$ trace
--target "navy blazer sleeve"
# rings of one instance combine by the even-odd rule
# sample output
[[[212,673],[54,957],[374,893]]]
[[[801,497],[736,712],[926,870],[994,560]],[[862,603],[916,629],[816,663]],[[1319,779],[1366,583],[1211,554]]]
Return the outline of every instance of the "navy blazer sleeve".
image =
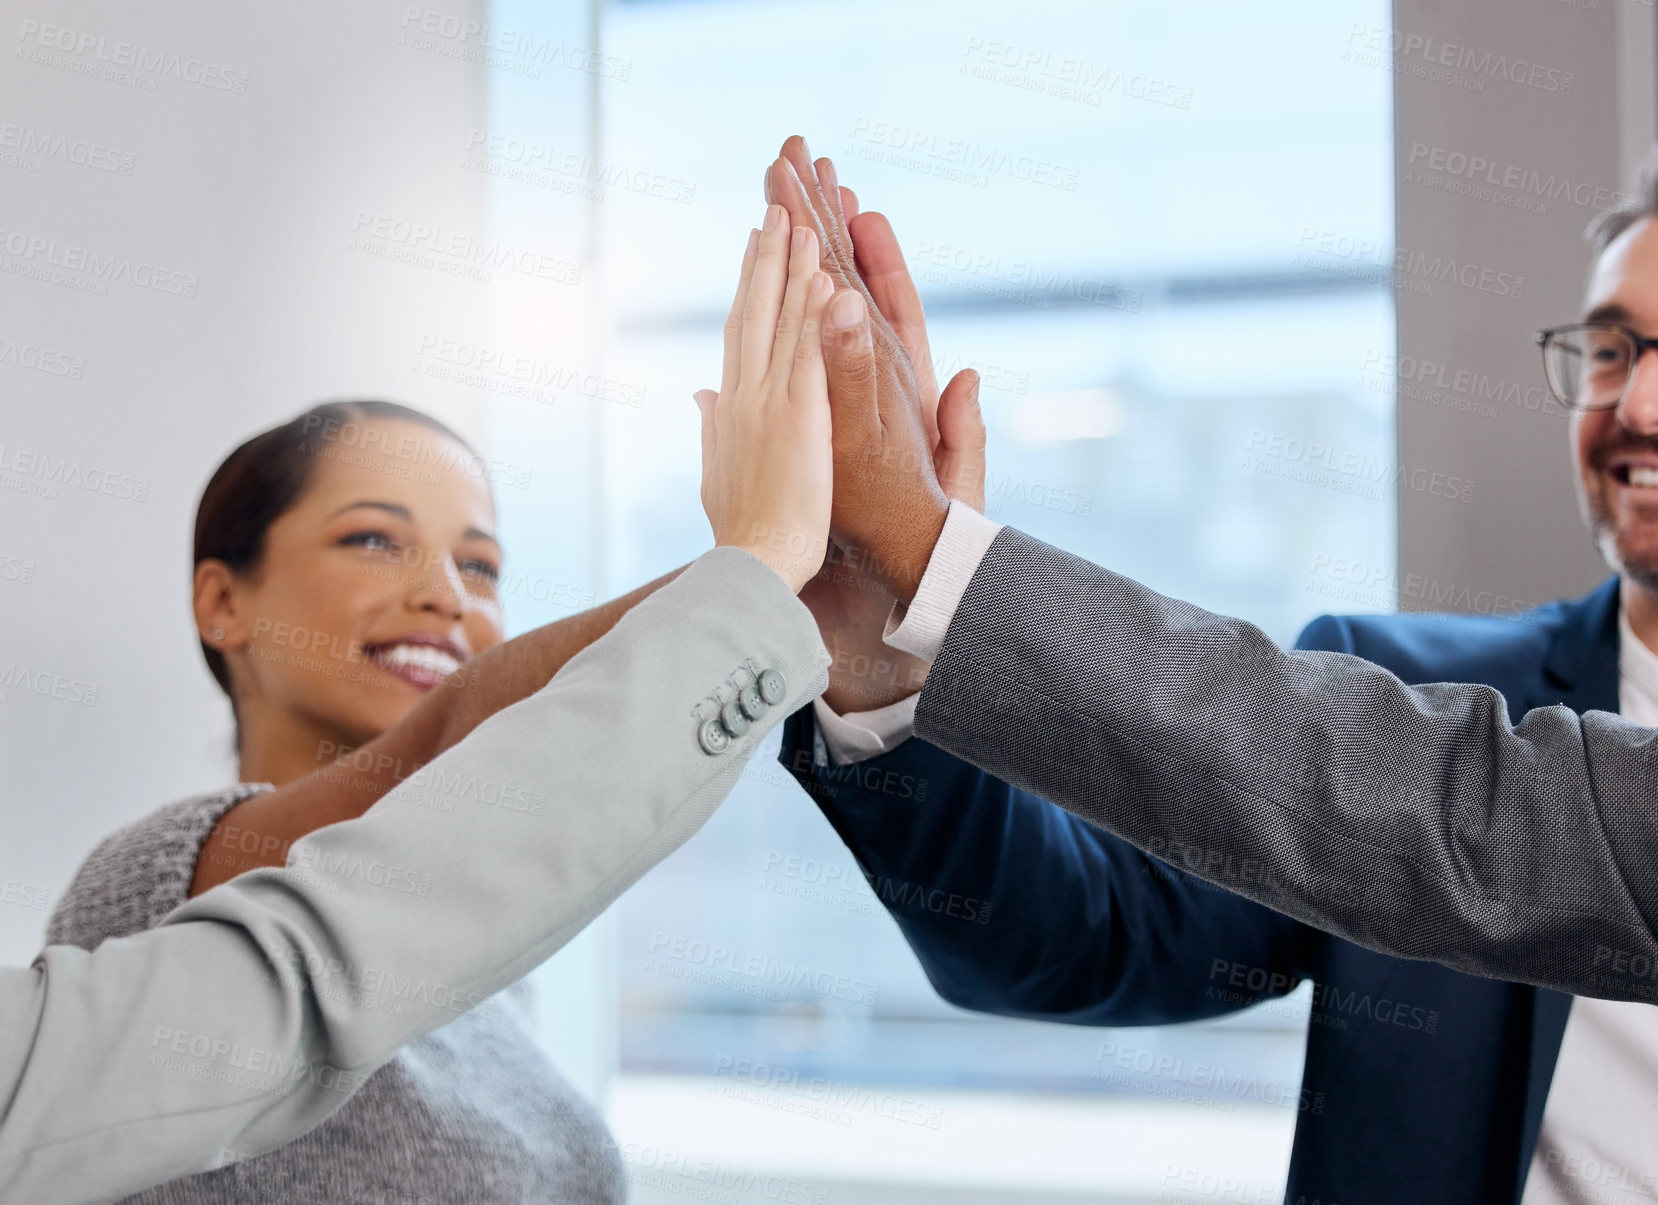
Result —
[[[781,759],[814,799],[853,854],[877,897],[891,912],[935,989],[945,1000],[968,1009],[1008,1016],[1093,1025],[1148,1025],[1205,1019],[1283,994],[1316,969],[1311,964],[1325,938],[1294,921],[1172,868],[1187,851],[1168,850],[1166,862],[917,738],[879,757],[846,766],[814,765],[814,720],[809,707],[791,718],[785,728]]]

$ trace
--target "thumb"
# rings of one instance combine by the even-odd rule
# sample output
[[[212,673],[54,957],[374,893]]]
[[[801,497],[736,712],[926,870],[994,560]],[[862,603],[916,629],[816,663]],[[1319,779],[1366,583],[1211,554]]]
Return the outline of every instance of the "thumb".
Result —
[[[980,378],[976,370],[964,369],[952,378],[940,396],[938,411],[939,441],[934,453],[935,469],[940,484],[949,498],[960,501],[983,513],[985,499],[986,431],[979,405]]]
[[[716,437],[714,417],[719,394],[714,390],[704,389],[695,392],[693,396],[701,415],[701,442],[703,479],[705,483],[709,480],[711,466],[715,452]]]
[[[869,311],[861,293],[852,289],[840,289],[829,302],[825,311],[822,342],[829,398],[836,430],[878,429],[876,383],[877,375]]]

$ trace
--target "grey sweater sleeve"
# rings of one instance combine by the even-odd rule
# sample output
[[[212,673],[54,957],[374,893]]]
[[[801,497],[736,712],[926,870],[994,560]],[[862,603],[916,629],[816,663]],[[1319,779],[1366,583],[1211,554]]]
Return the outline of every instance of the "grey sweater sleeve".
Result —
[[[1658,733],[1608,714],[1541,707],[1511,725],[1502,695],[1486,686],[1446,684],[1410,687],[1376,665],[1340,653],[1282,652],[1255,627],[1166,597],[1006,527],[986,554],[956,612],[917,706],[917,734],[1223,887],[1376,951],[1441,962],[1458,970],[1607,998],[1658,1001]]]
[[[201,848],[218,820],[239,802],[270,789],[262,784],[243,784],[217,792],[194,797],[161,808],[106,837],[86,858],[55,908],[48,923],[46,943],[93,950],[105,940],[149,930],[186,901]]]

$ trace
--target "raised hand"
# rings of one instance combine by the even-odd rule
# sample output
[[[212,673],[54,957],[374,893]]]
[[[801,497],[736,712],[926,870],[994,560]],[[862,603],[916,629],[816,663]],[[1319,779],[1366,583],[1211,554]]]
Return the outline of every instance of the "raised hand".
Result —
[[[695,396],[702,414],[703,479],[701,497],[718,545],[739,546],[772,567],[797,593],[823,564],[829,534],[833,462],[830,413],[821,338],[824,312],[833,292],[831,279],[819,269],[819,238],[810,227],[792,228],[782,206],[770,205],[761,230],[751,232],[733,305],[724,329],[724,364],[720,392],[701,391]]]
[[[859,270],[860,253],[848,226],[847,207],[855,209],[856,199],[840,187],[828,159],[812,163],[803,140],[792,136],[766,174],[768,196],[789,209],[793,221],[818,231],[823,245],[823,266],[848,296],[835,298],[828,335],[845,334],[853,340],[835,345],[849,353],[861,347],[868,355],[836,355],[827,347],[833,380],[834,366],[870,374],[868,394],[873,408],[868,415],[842,423],[837,393],[830,394],[836,410],[836,472],[845,489],[837,489],[832,519],[832,537],[849,559],[893,595],[907,599],[913,592],[926,556],[911,564],[922,545],[930,551],[949,501],[938,480],[932,454],[938,442],[936,391],[918,302],[889,227],[876,215],[862,215],[872,243],[863,260],[879,270],[886,296],[878,299]],[[881,313],[880,300],[895,304],[906,301],[896,286],[901,282],[911,295],[898,314],[921,361],[919,370],[894,323]],[[959,374],[952,388],[971,393],[974,374]]]
[[[857,195],[839,183],[830,159],[811,160],[803,139],[791,137],[766,173],[767,198],[786,204],[793,222],[823,231],[823,268],[843,287],[858,290],[873,307],[870,340],[878,356],[907,357],[913,374],[915,393],[931,448],[933,471],[945,496],[983,510],[985,433],[978,407],[979,376],[968,369],[956,374],[940,396],[932,364],[923,308],[891,225],[881,213],[860,212]],[[855,546],[845,551],[836,542],[818,575],[800,594],[813,611],[833,659],[825,702],[839,713],[881,707],[921,688],[929,664],[884,644],[883,633],[895,598],[876,574],[881,555]],[[901,395],[906,383],[901,373],[886,377]]]

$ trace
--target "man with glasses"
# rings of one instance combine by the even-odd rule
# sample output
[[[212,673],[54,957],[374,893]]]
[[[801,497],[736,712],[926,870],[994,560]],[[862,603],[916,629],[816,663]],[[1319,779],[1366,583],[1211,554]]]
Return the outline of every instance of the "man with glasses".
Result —
[[[1658,1197],[1658,1012],[1646,1005],[1591,1000],[1374,953],[1197,880],[1181,866],[1225,880],[1197,849],[1164,848],[1161,860],[912,736],[915,697],[877,696],[854,668],[897,659],[866,606],[814,600],[834,661],[830,693],[788,723],[782,755],[855,854],[942,996],[959,1006],[1003,1015],[1103,1026],[1153,1025],[1212,1018],[1313,983],[1312,1017],[1287,1199],[1356,1205],[1423,1199],[1553,1205],[1569,1201],[1636,1201]],[[1658,235],[1658,151],[1630,203],[1600,216],[1590,231],[1596,254],[1581,322],[1538,334],[1554,399],[1570,411],[1569,437],[1585,519],[1617,575],[1587,596],[1510,618],[1431,615],[1323,617],[1307,627],[1297,646],[1359,655],[1412,683],[1481,682],[1502,692],[1512,721],[1540,706],[1613,712],[1658,727],[1658,369]],[[974,908],[937,906],[932,901],[972,901]],[[861,700],[838,715],[832,703]]]

